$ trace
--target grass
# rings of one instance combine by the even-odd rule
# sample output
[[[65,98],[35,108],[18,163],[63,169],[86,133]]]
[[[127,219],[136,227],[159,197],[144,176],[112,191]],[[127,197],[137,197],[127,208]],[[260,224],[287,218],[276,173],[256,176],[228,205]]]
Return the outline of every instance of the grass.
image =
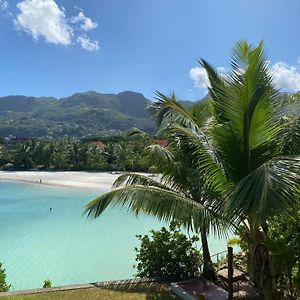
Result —
[[[10,296],[6,297],[0,297],[0,300],[68,300],[84,299],[119,300],[173,300],[178,298],[170,292],[167,284],[152,283],[148,284],[141,284],[127,285],[115,287],[105,288],[94,288],[74,290],[68,291],[52,292],[43,294],[27,295]]]

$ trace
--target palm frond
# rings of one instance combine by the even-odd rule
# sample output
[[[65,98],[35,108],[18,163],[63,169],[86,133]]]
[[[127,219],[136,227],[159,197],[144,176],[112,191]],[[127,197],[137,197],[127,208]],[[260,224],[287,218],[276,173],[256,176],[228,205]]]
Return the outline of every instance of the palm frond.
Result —
[[[220,193],[225,195],[228,191],[229,187],[227,178],[222,164],[215,150],[214,146],[201,131],[195,131],[176,125],[170,127],[169,131],[176,135],[180,140],[180,142],[190,149],[190,154],[193,160],[195,168],[197,169],[198,173],[201,178],[198,177],[199,183],[204,181],[206,186],[204,187],[212,191]]]
[[[197,123],[197,119],[192,115],[178,102],[176,97],[174,93],[170,96],[168,96],[158,91],[157,90],[156,95],[157,102],[156,102],[151,105],[151,109],[154,113],[157,124],[160,128],[162,126],[167,127],[174,122],[185,124],[185,125],[191,127],[196,128],[198,127]]]
[[[262,165],[240,181],[230,196],[227,209],[230,218],[234,218],[238,216],[242,219],[249,215],[258,225],[272,215],[277,214],[285,213],[299,203],[300,191],[300,156],[294,157],[287,157],[289,156],[275,158]]]
[[[172,191],[159,188],[155,186],[149,186],[133,185],[116,189],[110,192],[104,194],[90,202],[86,205],[85,212],[90,218],[97,218],[109,207],[114,207],[117,205],[126,206],[130,212],[131,211],[136,214],[144,213],[148,215],[151,215],[162,221],[169,222],[174,219],[181,221],[184,226],[189,229],[198,230],[204,225],[209,227],[210,226],[217,228],[219,224],[216,218],[212,217],[213,212],[205,208],[199,203],[177,193]]]
[[[284,155],[300,154],[300,116],[296,117],[288,118],[286,117],[283,119],[284,125],[283,135],[281,136],[282,152]]]
[[[150,145],[147,149],[147,153],[152,162],[152,165],[159,164],[163,162],[168,163],[174,163],[174,154],[168,148],[160,146],[161,145],[155,144],[154,145]]]
[[[144,175],[133,173],[124,173],[117,178],[113,184],[113,188],[118,188],[122,186],[140,185],[147,186],[152,186],[157,187],[168,190],[169,188],[163,184],[162,184],[158,181],[154,179]]]
[[[277,93],[272,84],[272,77],[268,68],[268,63],[264,56],[262,42],[258,47],[253,49],[245,42],[240,42],[234,50],[231,63],[233,67],[233,71],[224,78],[220,78],[215,71],[209,64],[202,60],[202,65],[206,70],[211,81],[211,87],[210,92],[213,99],[212,104],[214,108],[214,115],[216,124],[214,132],[214,138],[216,142],[216,147],[221,156],[227,170],[227,174],[232,181],[237,182],[256,168],[263,162],[270,159],[274,156],[270,146],[277,139],[281,132],[281,127],[277,120],[277,111],[274,106],[275,100]]]

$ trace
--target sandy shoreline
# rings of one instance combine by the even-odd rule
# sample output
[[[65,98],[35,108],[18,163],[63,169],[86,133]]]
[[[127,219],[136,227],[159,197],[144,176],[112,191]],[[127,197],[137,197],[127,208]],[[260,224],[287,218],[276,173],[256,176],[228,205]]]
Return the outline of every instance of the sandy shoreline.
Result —
[[[103,172],[65,171],[54,172],[40,171],[0,171],[0,181],[5,180],[17,181],[40,184],[40,179],[42,184],[57,186],[73,187],[101,191],[107,191],[111,189],[112,185],[115,180],[120,174],[112,174],[108,172]],[[144,175],[150,175],[145,173]]]

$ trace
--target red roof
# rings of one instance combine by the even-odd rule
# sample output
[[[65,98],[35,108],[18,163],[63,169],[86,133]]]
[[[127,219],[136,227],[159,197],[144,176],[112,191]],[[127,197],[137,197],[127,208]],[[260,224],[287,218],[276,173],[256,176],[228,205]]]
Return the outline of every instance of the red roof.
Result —
[[[158,139],[160,140],[155,140],[155,143],[163,147],[166,147],[168,144],[169,143],[168,140],[164,139]]]

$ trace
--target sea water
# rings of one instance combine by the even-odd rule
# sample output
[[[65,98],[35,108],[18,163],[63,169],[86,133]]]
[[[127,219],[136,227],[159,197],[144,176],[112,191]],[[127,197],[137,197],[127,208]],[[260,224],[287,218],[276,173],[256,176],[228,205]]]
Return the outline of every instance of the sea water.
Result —
[[[85,205],[97,196],[100,192],[35,184],[11,182],[0,182],[0,259],[6,270],[7,280],[12,286],[12,290],[28,289],[42,287],[44,279],[50,279],[54,286],[110,280],[132,278],[135,272],[133,268],[136,253],[134,249],[139,243],[135,235],[140,234],[146,234],[152,229],[160,229],[164,224],[151,217],[142,215],[137,217],[123,209],[118,208],[110,209],[96,220],[90,220],[83,214]],[[211,254],[223,251],[226,247],[226,241],[210,237],[209,241]]]

